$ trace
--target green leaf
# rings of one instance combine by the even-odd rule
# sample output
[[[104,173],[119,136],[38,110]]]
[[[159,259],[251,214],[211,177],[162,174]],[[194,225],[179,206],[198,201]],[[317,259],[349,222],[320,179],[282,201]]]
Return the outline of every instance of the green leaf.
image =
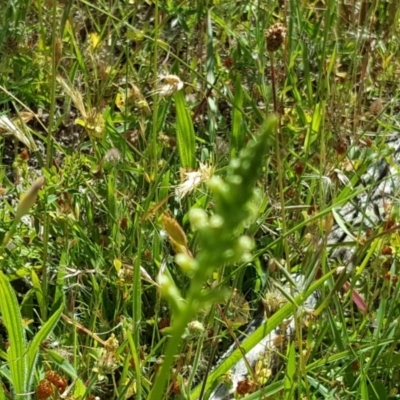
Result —
[[[181,165],[184,168],[195,168],[195,135],[192,120],[190,115],[185,101],[184,96],[182,91],[179,91],[174,94],[175,106],[176,106],[177,128],[177,141]]]
[[[11,374],[12,384],[15,392],[15,396],[19,399],[28,399],[30,396],[26,394],[28,392],[27,381],[26,339],[22,323],[22,318],[16,296],[9,281],[2,271],[0,271],[0,312],[2,316],[3,323],[7,330],[10,347],[7,352],[8,361]]]
[[[385,400],[388,398],[387,393],[387,391],[384,384],[380,381],[376,381],[372,382],[370,380],[369,384],[371,389],[369,391],[368,395],[369,395],[368,399],[373,400]]]
[[[77,380],[75,383],[74,398],[78,398],[76,399],[82,398],[84,397],[87,391],[86,385],[85,385],[81,379],[77,379]]]

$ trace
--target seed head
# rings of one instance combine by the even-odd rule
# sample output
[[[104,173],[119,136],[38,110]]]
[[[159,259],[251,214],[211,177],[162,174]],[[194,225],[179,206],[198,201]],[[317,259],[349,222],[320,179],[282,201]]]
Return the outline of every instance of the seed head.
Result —
[[[200,167],[197,171],[193,171],[187,172],[182,171],[182,175],[184,176],[182,183],[177,186],[175,192],[180,201],[188,194],[192,192],[202,183],[207,181],[211,178],[213,174],[213,170],[212,166],[209,166],[205,164],[200,163]]]
[[[119,150],[115,148],[110,148],[112,149],[108,150],[104,157],[103,161],[113,165],[117,164],[121,159],[121,154]]]
[[[157,93],[162,97],[167,97],[182,89],[184,86],[184,84],[178,76],[174,75],[166,75],[159,78],[159,83],[157,88],[155,92]]]
[[[280,23],[276,23],[266,30],[266,40],[267,50],[270,52],[274,52],[278,50],[284,42],[286,34],[286,28]]]
[[[193,334],[200,333],[204,332],[205,329],[203,324],[200,322],[196,320],[189,323],[188,326],[189,331]]]

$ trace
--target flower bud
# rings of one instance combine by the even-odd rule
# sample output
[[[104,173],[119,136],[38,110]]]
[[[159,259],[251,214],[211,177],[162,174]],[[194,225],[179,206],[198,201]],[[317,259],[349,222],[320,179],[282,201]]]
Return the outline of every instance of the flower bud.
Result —
[[[39,190],[43,187],[45,180],[44,176],[40,176],[33,184],[23,196],[17,208],[15,220],[18,221],[25,215],[29,213],[29,211],[35,203],[36,201]]]
[[[195,208],[196,209],[191,209],[189,212],[189,219],[193,230],[197,230],[206,227],[208,224],[208,219],[207,214],[203,209]]]
[[[175,261],[179,266],[182,270],[184,272],[189,275],[196,271],[196,270],[198,266],[196,260],[189,256],[188,254],[184,253],[180,253],[175,256]]]

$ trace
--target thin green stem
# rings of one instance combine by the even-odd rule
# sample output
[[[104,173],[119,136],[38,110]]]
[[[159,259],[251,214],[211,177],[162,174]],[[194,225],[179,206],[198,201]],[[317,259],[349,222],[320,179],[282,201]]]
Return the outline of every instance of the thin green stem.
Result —
[[[53,161],[53,139],[52,134],[54,129],[55,121],[56,93],[56,85],[57,63],[56,54],[57,24],[57,2],[53,2],[52,15],[52,55],[50,81],[50,103],[49,120],[46,153],[46,168],[50,173]],[[50,215],[45,212],[44,219],[43,246],[42,265],[42,292],[43,298],[47,299],[48,287],[48,255],[50,231]],[[45,306],[41,311],[41,316],[43,321],[47,321],[47,309]]]
[[[152,111],[153,113],[151,138],[149,146],[150,146],[149,157],[151,168],[151,179],[155,180],[157,172],[158,165],[157,154],[157,147],[158,149],[157,141],[159,130],[159,125],[158,121],[159,117],[159,95],[156,91],[153,96],[153,104]],[[155,22],[154,31],[153,54],[153,80],[155,85],[157,81],[159,73],[158,74],[158,69],[160,61],[158,55],[158,46],[159,24],[159,7],[158,0],[154,1],[154,24]]]
[[[194,310],[196,310],[196,299],[198,291],[195,286],[191,291],[192,293],[188,299],[186,304],[181,311],[179,318],[176,319],[176,323],[174,327],[173,333],[167,345],[163,362],[162,367],[155,381],[155,383],[148,397],[148,400],[159,400],[164,396],[165,386],[170,376],[170,372],[174,359],[182,342],[181,338],[187,325],[190,321],[194,314]],[[196,295],[193,298],[193,293]]]

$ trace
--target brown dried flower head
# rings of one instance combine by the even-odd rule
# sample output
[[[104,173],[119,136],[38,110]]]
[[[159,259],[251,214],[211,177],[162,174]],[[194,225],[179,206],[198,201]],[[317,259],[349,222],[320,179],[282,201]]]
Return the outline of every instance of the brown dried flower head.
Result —
[[[57,389],[60,394],[64,393],[68,385],[68,383],[66,379],[61,376],[56,372],[51,370],[46,372],[46,379],[54,385]]]
[[[250,393],[254,392],[257,386],[256,386],[255,382],[248,378],[245,379],[239,382],[237,387],[236,392],[239,396],[244,396]]]
[[[267,50],[270,52],[274,52],[278,50],[284,42],[286,34],[286,29],[282,23],[276,23],[266,30],[266,40]]]
[[[45,400],[52,396],[53,392],[53,387],[51,383],[51,382],[46,379],[44,379],[40,381],[38,386],[36,390],[36,397],[40,400]]]
[[[375,116],[379,115],[383,110],[384,107],[381,99],[379,98],[378,98],[371,103],[370,108],[370,113]]]

